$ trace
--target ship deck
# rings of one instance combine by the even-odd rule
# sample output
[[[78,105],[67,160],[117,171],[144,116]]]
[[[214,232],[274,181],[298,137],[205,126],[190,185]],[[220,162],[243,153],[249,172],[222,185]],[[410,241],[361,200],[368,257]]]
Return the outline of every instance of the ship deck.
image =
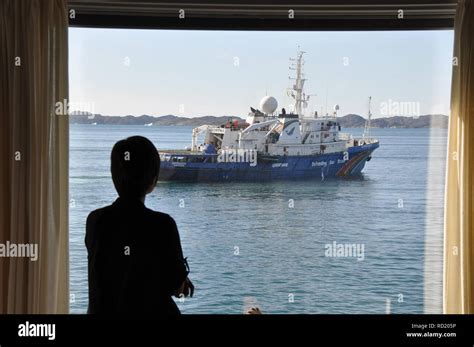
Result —
[[[159,154],[164,154],[183,155],[201,155],[203,154],[202,151],[183,150],[177,149],[158,149]]]

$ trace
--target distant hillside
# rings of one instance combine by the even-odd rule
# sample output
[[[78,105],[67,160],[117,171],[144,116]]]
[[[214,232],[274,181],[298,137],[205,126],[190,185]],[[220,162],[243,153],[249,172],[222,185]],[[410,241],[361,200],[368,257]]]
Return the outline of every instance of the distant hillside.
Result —
[[[190,118],[168,115],[156,117],[147,115],[143,115],[135,117],[130,115],[121,117],[117,116],[105,116],[98,114],[94,115],[88,114],[79,114],[73,112],[70,116],[70,124],[91,124],[95,123],[100,124],[137,125],[151,124],[154,126],[192,126],[196,127],[204,124],[215,125],[221,125],[230,120],[239,120],[239,122],[244,122],[242,118],[230,116],[207,116]],[[448,117],[444,115],[424,115],[416,118],[397,116],[373,119],[371,123],[372,127],[377,128],[447,128],[448,122]],[[343,128],[359,128],[364,127],[366,119],[356,114],[349,114],[338,118],[338,120]]]
[[[371,126],[375,128],[443,128],[447,128],[448,124],[448,117],[444,115],[423,115],[415,118],[411,117],[394,116],[392,117],[380,118],[372,119]],[[338,120],[343,128],[359,128],[365,126],[366,119],[358,115],[353,114],[349,114],[338,118]]]
[[[89,114],[79,114],[73,112],[70,116],[70,124],[91,124],[95,123],[99,124],[122,125],[140,125],[151,124],[154,126],[199,126],[204,124],[215,125],[225,124],[228,120],[239,120],[239,122],[244,121],[240,117],[224,116],[217,117],[213,116],[193,117],[195,118],[180,117],[172,115],[168,115],[156,117],[147,115],[143,115],[135,117],[130,115],[121,117],[117,116],[105,116],[98,114],[93,115]]]

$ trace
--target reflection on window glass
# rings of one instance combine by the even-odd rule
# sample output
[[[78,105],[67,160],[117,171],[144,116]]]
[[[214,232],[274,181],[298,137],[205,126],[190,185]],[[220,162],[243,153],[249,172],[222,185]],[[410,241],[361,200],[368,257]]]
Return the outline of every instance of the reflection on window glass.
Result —
[[[71,312],[82,313],[87,309],[87,256],[84,242],[86,217],[90,211],[111,204],[117,197],[110,175],[110,152],[116,141],[135,135],[147,136],[159,150],[162,165],[157,188],[146,198],[147,207],[170,214],[176,220],[196,291],[194,298],[176,301],[183,313],[240,313],[256,305],[265,313],[441,313],[443,199],[453,31],[358,32],[247,32],[95,29],[70,29],[70,200]]]

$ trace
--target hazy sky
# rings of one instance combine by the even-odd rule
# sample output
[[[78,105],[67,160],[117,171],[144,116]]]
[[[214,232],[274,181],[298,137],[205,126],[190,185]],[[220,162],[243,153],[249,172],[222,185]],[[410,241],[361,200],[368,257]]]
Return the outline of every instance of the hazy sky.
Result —
[[[295,56],[299,45],[305,52],[306,94],[317,94],[311,99],[307,111],[332,110],[335,103],[340,105],[340,116],[351,112],[366,116],[368,96],[372,96],[372,112],[376,118],[382,114],[388,105],[411,105],[421,114],[436,113],[448,114],[449,108],[453,45],[453,31],[322,32],[200,31],[103,29],[89,29],[71,28],[69,37],[70,53],[70,93],[71,109],[87,110],[106,115],[137,115],[147,114],[157,116],[171,114],[190,117],[207,115],[246,116],[250,106],[258,108],[260,99],[266,95],[272,95],[279,101],[279,107],[290,108],[291,101],[285,93],[290,84],[289,58]]]

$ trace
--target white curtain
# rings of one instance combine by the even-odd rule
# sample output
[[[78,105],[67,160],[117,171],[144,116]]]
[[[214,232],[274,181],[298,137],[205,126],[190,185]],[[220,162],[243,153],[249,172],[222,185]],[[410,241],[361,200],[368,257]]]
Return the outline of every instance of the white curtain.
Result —
[[[455,22],[455,34],[453,68],[450,122],[449,127],[445,211],[444,281],[443,309],[445,313],[474,313],[474,237],[473,212],[474,187],[473,183],[474,175],[474,7],[473,0],[460,0],[458,4]]]
[[[28,244],[31,250],[38,246],[37,262],[25,257],[0,257],[0,313],[68,313],[68,116],[55,114],[55,104],[68,98],[68,18],[66,0],[2,0],[0,4],[0,113],[0,244]]]

